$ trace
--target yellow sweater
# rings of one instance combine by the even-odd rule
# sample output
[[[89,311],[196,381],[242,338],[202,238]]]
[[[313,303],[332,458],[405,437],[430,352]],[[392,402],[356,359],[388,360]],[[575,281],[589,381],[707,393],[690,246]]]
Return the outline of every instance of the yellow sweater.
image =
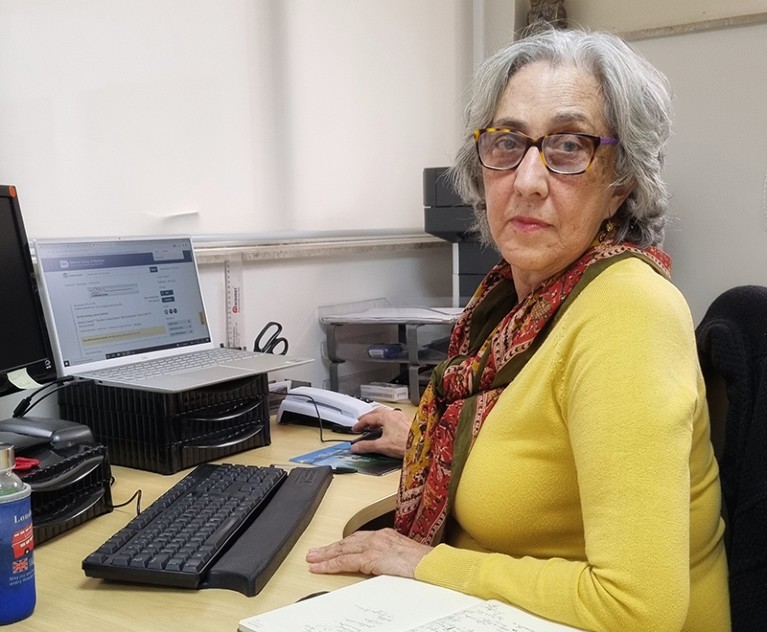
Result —
[[[615,632],[726,632],[730,629],[726,565],[717,463],[711,446],[704,386],[697,360],[693,327],[687,304],[676,288],[644,263],[633,258],[611,265],[577,297],[539,350],[505,391],[487,418],[468,459],[457,491],[447,541],[425,556],[416,569],[416,578],[482,597],[504,600],[544,617],[588,630]]]

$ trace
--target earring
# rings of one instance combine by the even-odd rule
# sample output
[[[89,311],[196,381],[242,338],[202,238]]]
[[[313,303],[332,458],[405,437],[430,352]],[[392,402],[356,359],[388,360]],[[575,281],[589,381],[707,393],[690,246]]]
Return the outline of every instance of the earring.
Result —
[[[615,227],[613,223],[611,217],[607,222],[605,226],[605,230],[608,234],[612,233]]]

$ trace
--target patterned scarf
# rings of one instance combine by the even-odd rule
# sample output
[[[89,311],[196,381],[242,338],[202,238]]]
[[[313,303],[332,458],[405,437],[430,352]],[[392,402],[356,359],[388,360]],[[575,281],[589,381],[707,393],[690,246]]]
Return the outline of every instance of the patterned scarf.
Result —
[[[641,249],[629,243],[616,243],[602,232],[586,252],[567,269],[542,284],[518,304],[509,264],[503,261],[491,269],[482,282],[454,327],[448,350],[448,359],[435,368],[415,416],[408,439],[398,495],[395,528],[415,540],[432,545],[441,542],[454,495],[466,459],[484,421],[506,386],[510,383],[541,344],[556,321],[576,295],[606,267],[626,257],[640,257],[666,277],[670,276],[670,258],[658,248]]]

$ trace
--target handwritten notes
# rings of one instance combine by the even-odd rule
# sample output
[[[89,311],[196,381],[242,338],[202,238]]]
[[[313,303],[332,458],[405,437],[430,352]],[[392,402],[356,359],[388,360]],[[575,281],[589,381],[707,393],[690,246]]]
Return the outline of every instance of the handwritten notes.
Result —
[[[488,601],[444,617],[438,620],[414,628],[408,632],[475,632],[481,630],[485,632],[535,632],[541,630],[572,629],[558,626],[554,627],[540,627],[541,623],[532,622],[532,628],[519,620],[527,614],[504,604],[493,601]],[[546,626],[553,625],[548,622],[543,622]]]
[[[295,629],[304,632],[366,632],[370,630],[379,630],[388,629],[389,624],[396,623],[396,616],[386,610],[355,604],[347,604],[342,613],[336,613],[338,618],[331,622],[305,622]]]
[[[573,631],[573,628],[545,620],[501,602],[484,600],[447,589],[409,579],[384,576],[366,580],[329,593],[240,621],[239,632],[560,632]]]

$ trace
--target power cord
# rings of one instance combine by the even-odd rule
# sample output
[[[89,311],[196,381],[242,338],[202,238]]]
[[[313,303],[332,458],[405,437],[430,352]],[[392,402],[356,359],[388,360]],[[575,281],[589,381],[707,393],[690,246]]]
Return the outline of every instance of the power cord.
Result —
[[[308,400],[314,407],[316,419],[318,420],[319,432],[321,442],[344,442],[349,440],[348,438],[338,439],[331,438],[325,439],[323,432],[325,430],[319,408],[314,398],[308,394],[291,392],[290,397],[302,397]],[[328,431],[333,432],[329,427]]]
[[[128,505],[133,502],[134,499],[136,499],[136,516],[140,515],[142,510],[141,507],[142,494],[142,490],[138,489],[128,500],[122,503],[117,504],[113,504],[113,508],[120,508]],[[110,487],[115,484],[115,479],[113,475],[110,478]]]
[[[69,375],[55,380],[41,387],[20,401],[14,409],[12,416],[16,418],[24,416],[30,410],[44,399],[50,395],[69,385],[75,379]],[[45,389],[51,389],[47,393],[40,395]],[[39,394],[39,396],[33,403],[32,398]]]
[[[138,489],[128,500],[122,503],[113,505],[113,508],[120,508],[128,505],[132,503],[135,498],[136,500],[136,516],[140,515],[142,511],[141,505],[142,495],[142,490]]]

